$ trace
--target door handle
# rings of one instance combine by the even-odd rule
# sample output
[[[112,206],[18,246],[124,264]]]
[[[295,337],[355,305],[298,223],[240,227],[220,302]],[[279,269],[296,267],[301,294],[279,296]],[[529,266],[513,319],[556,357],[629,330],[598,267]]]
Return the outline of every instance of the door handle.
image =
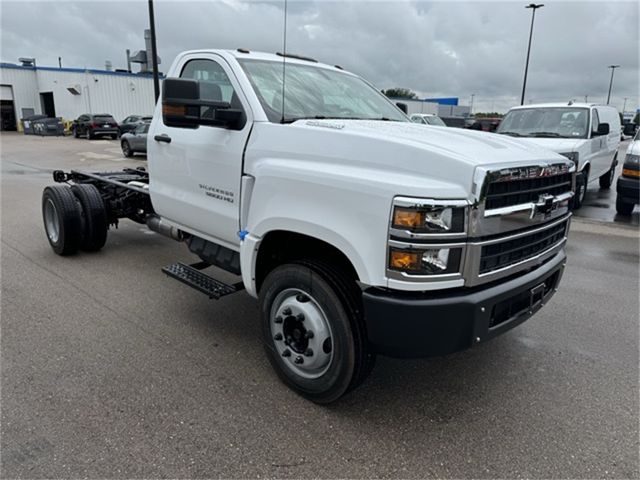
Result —
[[[160,142],[171,143],[171,137],[165,134],[161,134],[163,135],[156,135],[154,136],[154,140]]]

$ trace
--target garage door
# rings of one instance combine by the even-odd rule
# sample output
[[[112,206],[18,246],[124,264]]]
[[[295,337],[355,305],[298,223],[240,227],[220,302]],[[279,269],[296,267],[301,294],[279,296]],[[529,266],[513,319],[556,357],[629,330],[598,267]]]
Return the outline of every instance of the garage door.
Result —
[[[13,100],[13,96],[12,87],[7,85],[1,85],[0,88],[0,100],[4,100],[11,101]]]

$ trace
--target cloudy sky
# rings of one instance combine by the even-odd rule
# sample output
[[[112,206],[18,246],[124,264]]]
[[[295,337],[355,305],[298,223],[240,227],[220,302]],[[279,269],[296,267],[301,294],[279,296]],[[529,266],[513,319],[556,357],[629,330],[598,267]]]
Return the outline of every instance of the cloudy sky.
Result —
[[[475,93],[474,111],[505,110],[519,102],[532,11],[524,8],[526,1],[438,1],[312,1],[288,0],[288,51],[308,55],[330,64],[338,64],[367,78],[380,88],[407,87],[424,96],[459,96],[462,104],[467,104]],[[608,91],[611,64],[622,65],[615,73],[612,103],[621,109],[626,96],[627,111],[639,107],[639,5],[638,1],[561,1],[550,0],[536,14],[526,98],[526,102],[584,100],[604,102]],[[65,67],[103,68],[107,59],[117,68],[126,68],[125,48],[134,51],[144,48],[143,30],[148,27],[147,0],[109,1],[62,1],[0,0],[0,57],[2,61],[16,63],[19,57],[35,57],[39,66],[57,66],[59,55]],[[242,1],[238,0],[184,1],[155,0],[158,52],[162,59],[161,70],[165,71],[178,51],[199,48],[245,48],[273,52],[282,50],[283,11],[284,1]]]

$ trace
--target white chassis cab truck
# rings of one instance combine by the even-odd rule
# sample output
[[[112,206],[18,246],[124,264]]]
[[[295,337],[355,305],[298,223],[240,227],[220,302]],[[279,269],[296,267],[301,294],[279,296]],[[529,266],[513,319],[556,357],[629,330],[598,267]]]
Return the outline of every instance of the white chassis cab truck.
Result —
[[[564,250],[570,219],[569,204],[575,188],[575,163],[556,153],[503,136],[415,124],[380,92],[358,76],[308,58],[288,55],[240,51],[192,50],[178,55],[169,72],[148,133],[148,169],[129,169],[119,172],[54,171],[57,184],[44,189],[42,204],[45,230],[54,252],[63,255],[103,248],[109,227],[126,218],[186,244],[197,260],[191,265],[179,263],[163,268],[164,273],[216,299],[243,289],[259,302],[265,350],[276,372],[289,387],[317,403],[331,403],[361,383],[373,367],[376,354],[400,357],[419,357],[448,354],[482,343],[522,323],[545,305],[558,288],[566,258]],[[239,276],[236,284],[226,284],[210,274],[213,265]]]

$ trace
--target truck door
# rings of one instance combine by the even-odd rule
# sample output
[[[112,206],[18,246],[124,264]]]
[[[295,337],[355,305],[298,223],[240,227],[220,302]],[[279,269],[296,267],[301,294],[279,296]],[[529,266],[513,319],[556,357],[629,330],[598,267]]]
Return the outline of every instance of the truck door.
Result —
[[[242,157],[252,124],[252,116],[246,99],[229,64],[217,54],[189,54],[180,60],[176,70],[181,78],[197,80],[200,84],[200,95],[202,99],[230,102],[232,108],[242,108],[248,118],[243,130],[230,130],[222,127],[201,125],[196,128],[167,127],[162,120],[161,107],[157,110],[149,133],[148,146],[151,197],[155,210],[162,216],[183,227],[186,231],[202,235],[230,247],[238,244],[240,187],[242,170]],[[200,114],[204,116],[208,113],[204,111]]]
[[[597,108],[592,108],[591,131],[590,135],[591,137],[591,168],[589,176],[590,181],[594,180],[606,172],[610,167],[610,160],[608,157],[608,139],[607,135],[598,135],[598,128],[600,121]]]

